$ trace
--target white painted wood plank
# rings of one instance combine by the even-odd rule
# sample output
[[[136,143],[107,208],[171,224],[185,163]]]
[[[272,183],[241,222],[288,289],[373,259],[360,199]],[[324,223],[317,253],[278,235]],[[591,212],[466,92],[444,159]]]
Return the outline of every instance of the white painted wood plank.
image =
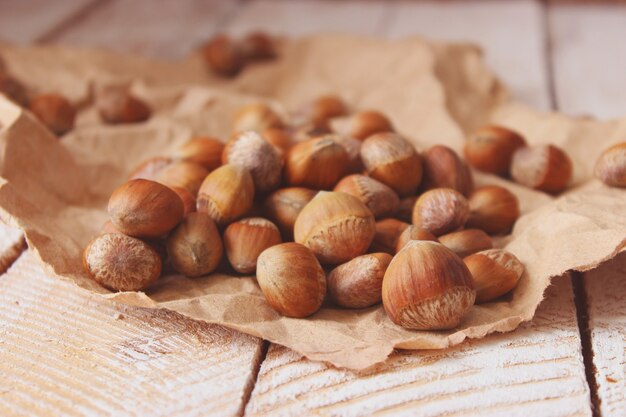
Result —
[[[43,271],[32,252],[26,252],[0,280],[0,415],[7,417],[63,415],[68,416],[239,416],[253,382],[261,352],[262,340],[217,326],[194,321],[173,313],[116,305]]]
[[[421,35],[437,40],[448,41],[473,42],[481,46],[484,50],[486,62],[511,91],[513,97],[540,109],[549,110],[548,79],[544,54],[544,41],[543,12],[541,2],[534,0],[527,0],[503,2],[484,0],[472,1],[452,0],[447,2],[427,1],[414,2],[410,1],[394,2],[390,12],[387,34],[391,37],[402,37],[410,35]]]
[[[552,43],[553,65],[555,72],[555,88],[559,110],[571,114],[590,114],[601,118],[620,117],[626,115],[626,98],[624,93],[626,86],[626,51],[624,45],[626,34],[626,3],[621,2],[611,3],[565,3],[557,2],[550,5],[548,17]]]
[[[0,0],[0,40],[17,43],[30,43],[36,41],[89,5],[95,0],[66,0],[60,1],[38,0]]]

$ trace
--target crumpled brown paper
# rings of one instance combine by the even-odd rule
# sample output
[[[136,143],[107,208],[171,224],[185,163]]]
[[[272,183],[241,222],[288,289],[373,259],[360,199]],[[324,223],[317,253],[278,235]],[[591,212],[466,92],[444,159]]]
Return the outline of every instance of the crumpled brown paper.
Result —
[[[592,166],[602,148],[626,138],[626,119],[606,122],[537,112],[522,105],[505,101],[506,91],[484,66],[479,49],[470,45],[435,44],[418,39],[395,41],[327,35],[284,42],[279,61],[250,67],[234,81],[219,80],[207,75],[197,57],[176,65],[98,51],[82,51],[45,47],[20,48],[0,47],[9,67],[38,90],[59,90],[84,106],[74,130],[59,142],[27,112],[0,98],[0,206],[3,219],[23,227],[29,244],[51,270],[85,288],[121,302],[139,306],[170,309],[196,319],[218,323],[289,347],[313,359],[359,370],[384,360],[394,348],[417,349],[443,348],[496,331],[512,331],[520,322],[531,319],[551,278],[570,270],[587,270],[614,256],[624,243],[626,232],[626,191],[608,188],[591,178]],[[327,304],[308,320],[282,317],[267,306],[254,278],[218,275],[194,279],[173,275],[163,277],[144,293],[110,293],[85,276],[79,259],[84,246],[106,220],[105,206],[110,192],[123,181],[131,168],[146,157],[166,154],[193,135],[206,134],[226,139],[235,108],[249,101],[270,100],[278,110],[293,109],[312,97],[329,92],[339,93],[355,108],[377,108],[389,114],[395,126],[421,149],[439,142],[460,149],[465,133],[491,120],[522,132],[531,143],[556,143],[565,148],[575,161],[575,179],[569,191],[556,198],[477,172],[477,184],[502,183],[520,197],[523,215],[502,245],[526,264],[527,272],[511,295],[497,302],[476,306],[456,330],[435,332],[407,331],[391,323],[381,305],[361,310],[342,310]],[[152,104],[157,112],[149,122],[139,125],[103,126],[90,105],[90,90],[99,83],[132,82],[134,91]]]

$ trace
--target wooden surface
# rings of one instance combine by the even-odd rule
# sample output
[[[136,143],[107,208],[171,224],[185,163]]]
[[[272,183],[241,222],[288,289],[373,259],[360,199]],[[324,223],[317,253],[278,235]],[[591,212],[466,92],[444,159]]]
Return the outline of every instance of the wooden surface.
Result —
[[[271,344],[266,358],[261,340],[218,327],[202,324],[176,316],[108,304],[40,271],[31,253],[26,253],[0,281],[0,415],[242,415],[294,415],[518,415],[547,416],[592,415],[589,382],[597,416],[624,416],[624,398],[626,258],[586,275],[582,292],[588,303],[575,305],[570,278],[557,279],[533,321],[514,333],[497,335],[443,352],[398,352],[382,366],[357,374],[308,361],[288,349]],[[516,97],[544,110],[556,104],[561,111],[608,116],[624,115],[626,59],[622,43],[626,32],[626,5],[595,6],[525,0],[511,2],[479,1],[413,2],[353,1],[331,2],[320,0],[297,1],[147,1],[115,0],[96,2],[73,0],[54,8],[57,2],[0,0],[0,39],[23,43],[42,41],[99,46],[169,58],[182,57],[210,34],[222,30],[243,33],[256,27],[290,35],[327,31],[394,37],[418,34],[438,39],[476,41],[484,47],[487,61],[509,86]],[[0,252],[19,243],[19,233],[1,229]],[[592,349],[583,356],[577,314],[581,321],[583,342],[588,341]],[[77,331],[61,333],[68,325]],[[583,358],[589,364],[586,376]]]

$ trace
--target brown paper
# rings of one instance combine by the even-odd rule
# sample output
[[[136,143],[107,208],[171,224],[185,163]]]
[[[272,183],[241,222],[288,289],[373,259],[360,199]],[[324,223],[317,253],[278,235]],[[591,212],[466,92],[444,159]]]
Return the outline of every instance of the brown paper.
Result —
[[[570,270],[587,270],[614,256],[623,244],[626,233],[626,191],[606,187],[591,178],[592,165],[598,153],[609,144],[626,139],[626,119],[604,122],[536,112],[522,105],[505,101],[506,91],[484,66],[479,49],[470,45],[433,44],[419,39],[392,41],[329,35],[284,42],[279,61],[250,67],[232,82],[208,77],[196,58],[174,65],[99,51],[80,51],[57,48],[0,48],[10,67],[41,91],[51,86],[85,104],[75,130],[58,141],[28,113],[0,98],[0,205],[3,218],[24,228],[27,240],[49,269],[83,287],[120,302],[139,306],[170,309],[199,320],[218,323],[289,347],[311,358],[359,370],[384,360],[394,348],[417,349],[443,348],[496,331],[511,331],[521,322],[531,319],[551,278]],[[85,276],[80,259],[83,247],[96,233],[106,219],[105,205],[112,190],[123,181],[131,168],[147,157],[166,154],[193,135],[204,134],[227,138],[234,110],[243,103],[265,99],[282,112],[293,109],[310,98],[329,92],[340,93],[355,109],[376,108],[390,115],[395,126],[420,149],[441,142],[460,150],[465,133],[490,120],[519,130],[532,143],[557,143],[565,148],[575,161],[575,180],[570,190],[557,199],[488,175],[476,173],[477,184],[504,184],[520,197],[523,214],[510,235],[499,242],[525,263],[527,270],[516,289],[504,300],[474,307],[458,328],[450,331],[409,331],[392,324],[380,305],[362,310],[342,310],[328,303],[308,320],[282,317],[267,306],[254,278],[217,275],[193,279],[167,274],[144,293],[110,293]],[[154,118],[137,125],[103,126],[88,101],[93,84],[112,82],[133,82],[133,90],[157,108]]]

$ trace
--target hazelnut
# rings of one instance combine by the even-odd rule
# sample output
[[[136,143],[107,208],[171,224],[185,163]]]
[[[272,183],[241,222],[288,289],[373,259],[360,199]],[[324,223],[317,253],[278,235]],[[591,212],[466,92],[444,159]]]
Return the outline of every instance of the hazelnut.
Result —
[[[235,271],[245,274],[252,273],[256,270],[257,260],[261,252],[268,248],[282,243],[279,229],[271,221],[258,217],[253,217],[240,220],[229,225],[224,232],[224,243],[228,260]]]
[[[351,137],[339,134],[326,134],[319,137],[320,138],[329,139],[342,146],[348,155],[348,162],[346,172],[349,173],[356,173],[364,170],[364,166],[361,157],[361,150],[362,142]]]
[[[524,272],[524,265],[512,254],[506,251],[499,249],[491,249],[486,251],[478,252],[463,259],[472,275],[473,279],[473,284],[476,290],[476,302],[479,303],[489,302],[512,290],[516,286]]]
[[[363,143],[361,149],[361,158],[370,176],[387,185],[393,189],[402,197],[415,193],[422,179],[422,163],[420,157],[412,145],[399,135],[394,133],[380,133],[369,137]]]
[[[184,211],[184,216],[188,215],[188,214],[196,211],[196,200],[194,196],[186,189],[181,187],[173,186],[169,188],[171,188],[180,198],[183,203]]]
[[[408,329],[429,330],[451,329],[459,325],[474,303],[476,294],[472,284],[472,277],[469,270],[458,256],[442,245],[435,242],[414,240],[409,242],[392,260],[388,267],[383,280],[382,297],[384,308],[393,322]]]
[[[377,133],[388,132],[393,132],[394,130],[390,120],[385,115],[380,112],[372,110],[365,110],[353,114],[348,120],[347,127],[344,133],[350,136],[362,141]]]
[[[73,128],[76,114],[76,110],[72,104],[63,96],[56,94],[41,94],[32,99],[29,104],[29,108],[34,115],[56,135],[60,136],[67,132]]]
[[[289,132],[285,128],[269,127],[271,128],[264,129],[262,133],[262,137],[277,150],[278,154],[282,157],[291,147],[293,145],[292,138]]]
[[[300,187],[290,187],[277,190],[270,195],[266,200],[264,204],[265,214],[276,223],[286,238],[293,237],[293,231],[296,219],[303,207],[310,202],[318,191]]]
[[[292,139],[295,143],[300,143],[312,139],[318,138],[325,135],[333,133],[327,124],[321,124],[305,123],[303,124],[296,124],[296,126],[290,128]]]
[[[485,186],[477,189],[472,193],[469,199],[469,203],[470,213],[466,225],[468,227],[481,229],[490,234],[504,234],[509,232],[520,215],[519,203],[517,197],[507,189],[499,186]]]
[[[458,155],[455,151],[443,145],[436,145],[423,152],[424,180],[424,189],[428,190],[436,188],[450,188],[455,190],[468,197],[473,188],[473,179],[472,174],[469,168],[466,164]]]
[[[620,143],[610,147],[603,152],[598,159],[595,166],[595,176],[607,185],[615,187],[626,187],[626,143]]]
[[[0,94],[2,94],[15,103],[25,108],[28,104],[28,93],[26,88],[20,81],[13,77],[7,74],[0,74]]]
[[[254,199],[254,184],[250,173],[244,168],[228,164],[220,167],[215,170],[208,175],[203,182],[198,193],[197,202],[197,210],[203,212],[207,212],[219,226],[223,226],[242,216],[251,209]]]
[[[441,188],[432,190],[426,192],[419,197],[414,206],[412,219],[414,225],[425,229],[438,236],[451,232],[463,227],[469,216],[469,205],[467,199],[460,193],[452,189],[446,188]]]
[[[240,108],[235,115],[233,123],[233,132],[236,133],[251,130],[257,132],[262,132],[266,129],[271,128],[280,128],[284,127],[284,124],[280,117],[272,108],[265,104],[261,103],[253,103]]]
[[[133,96],[125,87],[114,86],[110,86],[104,88],[98,92],[96,100],[96,106],[99,112],[102,121],[108,124],[114,124],[137,123],[145,121],[149,119],[152,112],[150,107],[143,101]]]
[[[168,257],[167,251],[163,240],[159,238],[155,238],[151,239],[142,239],[142,241],[149,245],[155,250],[160,257],[162,261],[165,261]],[[122,232],[118,229],[115,226],[110,220],[107,220],[102,227],[99,233],[99,235],[111,233],[117,233],[121,234]]]
[[[172,231],[167,240],[167,250],[172,264],[179,273],[189,277],[196,277],[211,274],[218,266],[223,254],[223,244],[215,223],[208,214],[200,212],[193,212],[186,216],[180,224]]]
[[[408,223],[412,222],[412,217],[413,209],[417,200],[418,196],[412,196],[406,197],[401,199],[397,210],[395,214],[395,217],[403,221]]]
[[[437,237],[427,230],[421,228],[413,225],[411,225],[403,231],[399,236],[397,240],[394,253],[399,252],[409,241],[414,240],[422,240],[438,242]]]
[[[503,127],[490,125],[480,128],[467,139],[464,149],[465,156],[468,163],[478,170],[502,176],[508,176],[510,170],[512,158],[515,151],[520,148],[526,146],[526,141],[521,135],[513,131]]]
[[[558,193],[564,190],[572,177],[572,165],[571,161],[565,152],[559,148],[553,145],[543,145],[518,149],[513,156],[511,171],[511,175],[514,180],[519,183],[530,188],[550,193]]]
[[[171,158],[158,156],[146,160],[134,168],[129,175],[128,180],[136,179],[144,179],[156,181],[159,173],[166,167],[172,163]]]
[[[336,117],[345,116],[347,113],[347,107],[340,97],[333,95],[324,95],[326,96],[321,96],[309,103],[300,111],[301,115],[309,122],[315,125],[324,125],[331,119]]]
[[[364,254],[370,245],[375,235],[375,222],[373,214],[360,200],[348,194],[336,192],[319,192],[301,211],[296,220],[294,228],[294,235],[295,241],[304,245],[311,249],[321,262],[331,264],[343,263],[359,255]]]
[[[319,310],[326,294],[326,277],[324,271],[313,253],[307,248],[301,244],[290,242],[270,247],[261,253],[258,258],[257,269],[257,281],[269,305],[284,316],[299,318],[307,317]]]
[[[466,229],[439,236],[439,242],[462,258],[477,252],[493,248],[493,242],[490,236],[486,234],[483,230],[477,229]]]
[[[333,141],[333,140],[321,138],[319,139],[313,139],[299,143],[291,148],[287,155],[285,167],[285,179],[288,184],[294,186],[302,186],[317,189],[331,189],[344,174],[348,160],[348,156],[344,148]]]
[[[399,199],[394,190],[382,183],[372,178],[358,174],[354,174],[343,178],[335,187],[334,191],[339,192],[343,192],[354,196],[364,203],[370,210],[374,214],[375,218],[390,216],[396,211],[399,204]]]
[[[243,67],[245,62],[242,52],[238,44],[225,35],[221,34],[209,40],[201,49],[201,53],[207,66],[216,74],[222,76],[233,76],[239,73]]]
[[[173,155],[174,159],[188,162],[192,162],[201,165],[209,171],[211,171],[222,165],[222,155],[224,147],[224,144],[217,139],[209,137],[195,137],[186,142],[175,151]]]
[[[396,248],[399,236],[410,226],[408,223],[392,218],[380,220],[375,224],[375,235],[371,245],[368,251],[371,252],[383,252],[391,254],[396,254]]]
[[[161,272],[162,262],[157,252],[148,244],[139,239],[119,233],[107,233],[96,237],[86,247],[83,254],[83,264],[86,271],[92,279],[109,289],[117,291],[138,291],[145,288],[158,279]]]
[[[108,212],[111,220],[118,229],[125,234],[136,237],[159,237],[173,229],[183,217],[184,209],[183,203],[179,196],[168,187],[153,181],[141,179],[135,179],[127,182],[115,190],[110,197],[108,205]]]
[[[190,192],[193,196],[197,195],[200,186],[209,173],[209,171],[203,166],[196,163],[184,161],[177,161],[163,168],[158,174],[156,180],[161,183],[170,187],[174,186],[184,188]]]
[[[247,34],[239,43],[239,48],[243,57],[248,60],[264,60],[276,58],[276,52],[273,38],[264,32],[257,31]]]
[[[374,253],[359,256],[333,269],[329,275],[328,280],[328,291],[334,303],[342,307],[351,308],[363,308],[371,306],[380,302],[382,298],[382,284],[384,275],[387,268],[393,257],[386,253]]]
[[[272,145],[265,141],[261,135],[252,131],[246,131],[234,135],[228,142],[224,149],[222,158],[224,163],[240,166],[248,170],[252,177],[254,182],[256,194],[261,195],[278,188],[281,182],[282,162],[279,155]]]

